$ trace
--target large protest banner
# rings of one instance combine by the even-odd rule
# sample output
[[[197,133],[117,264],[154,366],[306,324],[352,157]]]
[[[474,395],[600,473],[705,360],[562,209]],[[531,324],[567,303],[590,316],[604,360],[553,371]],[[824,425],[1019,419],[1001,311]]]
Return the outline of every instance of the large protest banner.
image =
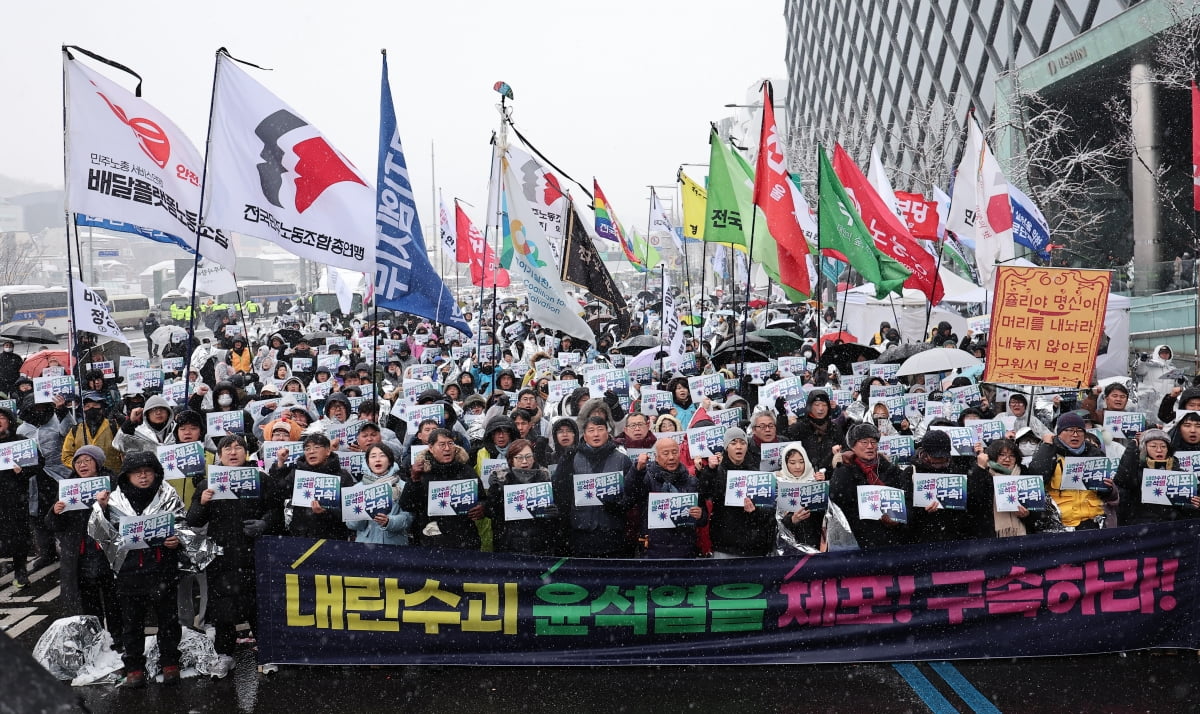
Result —
[[[1090,383],[1103,333],[1111,276],[1110,271],[1006,266],[997,266],[996,279],[986,364],[983,381],[1004,384],[1075,387]]]
[[[1145,528],[1121,528],[812,555],[718,561],[565,559],[274,537],[257,541],[259,623],[257,631],[260,662],[319,664],[429,664],[576,665],[810,663],[1068,655],[1160,647],[1200,647],[1200,522],[1180,522]]]

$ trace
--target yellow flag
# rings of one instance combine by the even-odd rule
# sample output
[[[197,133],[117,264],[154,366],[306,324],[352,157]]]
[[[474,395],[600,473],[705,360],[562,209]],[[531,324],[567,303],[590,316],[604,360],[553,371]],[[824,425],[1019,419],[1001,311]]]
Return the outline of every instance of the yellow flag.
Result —
[[[682,186],[681,190],[683,211],[683,236],[685,240],[702,241],[706,219],[706,213],[707,193],[705,189],[681,171],[679,175]]]

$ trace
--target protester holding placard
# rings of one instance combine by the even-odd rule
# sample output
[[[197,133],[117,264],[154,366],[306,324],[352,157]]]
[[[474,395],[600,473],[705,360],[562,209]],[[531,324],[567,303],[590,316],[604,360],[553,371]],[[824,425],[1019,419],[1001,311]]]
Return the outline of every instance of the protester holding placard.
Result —
[[[872,424],[857,424],[849,429],[846,440],[849,451],[842,454],[840,465],[833,471],[830,488],[830,499],[843,513],[859,547],[863,549],[905,543],[909,541],[909,527],[885,514],[878,520],[860,519],[858,504],[858,486],[884,486],[904,491],[907,511],[911,513],[912,485],[910,476],[878,453],[879,431]]]
[[[111,634],[115,648],[121,648],[121,619],[116,597],[115,576],[99,544],[86,533],[92,504],[81,498],[75,503],[69,504],[60,499],[56,501],[45,519],[46,527],[56,535],[61,555],[59,569],[60,595],[65,615],[94,615]],[[109,485],[102,490],[111,490],[115,475],[104,467],[105,454],[98,446],[84,444],[73,454],[71,479],[106,479]]]
[[[1055,435],[1047,434],[1030,462],[1028,472],[1042,475],[1045,481],[1047,494],[1054,500],[1060,510],[1063,524],[1070,529],[1093,529],[1103,527],[1106,504],[1116,504],[1119,496],[1111,479],[1105,479],[1106,493],[1093,490],[1075,490],[1063,488],[1064,459],[1069,456],[1082,457],[1103,457],[1105,452],[1085,441],[1085,425],[1081,417],[1073,412],[1067,412],[1058,418]]]
[[[760,463],[750,454],[748,437],[741,428],[727,429],[723,437],[724,452],[709,457],[696,469],[701,488],[701,501],[712,501],[709,528],[714,558],[758,557],[767,555],[775,547],[775,508],[756,506],[748,496],[740,506],[725,505],[725,498],[730,471],[757,471]]]
[[[561,495],[557,504],[566,524],[569,555],[576,557],[629,557],[632,552],[631,544],[626,537],[626,517],[629,505],[628,493],[624,486],[624,476],[633,462],[621,451],[612,436],[613,419],[609,406],[600,398],[586,402],[577,419],[582,438],[572,457],[562,461],[553,475],[554,492]],[[576,490],[577,481],[585,475],[619,473],[619,487],[607,490],[603,496]]]
[[[287,465],[288,451],[283,449],[277,456],[276,462],[270,467],[269,478],[273,486],[265,491],[274,511],[270,521],[283,522],[284,503],[293,493],[298,471],[337,476],[342,487],[354,485],[355,481],[351,475],[341,468],[340,462],[333,450],[329,439],[324,433],[310,433],[303,438],[303,456],[294,465]],[[308,506],[291,504],[291,519],[287,526],[287,533],[292,536],[314,538],[344,539],[348,535],[339,510],[321,504],[319,500],[313,499]]]
[[[16,430],[18,435],[36,442],[42,466],[34,476],[36,488],[30,495],[30,513],[32,530],[37,557],[30,565],[30,570],[36,571],[58,560],[54,534],[46,528],[44,520],[57,498],[58,487],[57,482],[69,475],[70,469],[63,464],[61,456],[65,437],[76,423],[72,411],[61,395],[56,395],[51,403],[37,403],[32,396],[21,401],[20,417],[22,422]]]
[[[638,555],[647,558],[695,558],[698,554],[697,529],[708,524],[708,509],[699,501],[700,483],[680,461],[680,445],[673,440],[664,438],[656,442],[653,447],[654,459],[647,453],[642,453],[630,467],[625,476],[629,491],[630,502],[638,506],[639,526]],[[651,507],[655,504],[654,494],[697,494],[695,504],[676,515],[669,513],[669,509],[657,510]],[[671,527],[659,527],[655,520],[671,520]]]
[[[784,510],[781,505],[779,516],[781,523],[800,544],[816,549],[821,548],[824,529],[824,512],[811,512],[808,508],[802,507],[795,510]],[[815,471],[802,444],[794,443],[783,447],[780,455],[782,464],[776,475],[781,489],[788,483],[807,484],[825,481],[825,471]]]
[[[805,414],[798,417],[788,430],[786,440],[801,442],[812,461],[815,469],[831,471],[834,454],[840,452],[845,436],[842,426],[831,419],[830,412],[831,405],[829,395],[824,391],[813,390],[808,393]]]
[[[153,453],[159,445],[174,443],[172,414],[170,404],[160,395],[153,395],[145,401],[145,406],[132,408],[126,421],[114,438],[113,446],[127,456],[135,452],[148,451]]]
[[[677,376],[670,380],[667,385],[667,390],[673,394],[673,408],[676,417],[683,428],[689,428],[694,414],[699,407],[693,400],[687,377]]]
[[[968,486],[968,506],[966,511],[938,507],[932,504],[928,507],[914,507],[910,513],[910,538],[912,542],[925,543],[964,540],[974,537],[975,529],[970,499],[973,495]],[[956,457],[952,454],[951,439],[947,431],[931,430],[924,435],[914,457],[912,466],[914,479],[918,475],[967,475],[970,467],[969,457]],[[978,443],[976,448],[983,449]]]
[[[1037,479],[1039,497],[1045,496],[1041,491],[1041,476],[1021,471],[1023,458],[1016,444],[1008,438],[992,441],[978,457],[968,477],[968,513],[975,525],[974,538],[1010,537],[1063,530],[1057,509],[1053,503],[1041,498],[1040,509],[1031,504],[1027,509],[1025,499],[1034,489],[1016,487],[1002,500],[997,498],[995,484],[997,480],[1025,476]]]
[[[536,461],[532,442],[524,438],[513,441],[506,455],[507,468],[498,470],[493,474],[487,496],[490,511],[493,515],[493,542],[495,551],[549,556],[562,555],[565,549],[565,535],[560,512],[555,502],[540,509],[530,518],[508,518],[505,508],[506,498],[512,495],[508,487],[537,483],[551,484],[551,474]]]
[[[207,526],[207,533],[223,550],[205,570],[209,600],[208,615],[215,628],[215,647],[219,657],[214,676],[223,677],[232,669],[237,625],[245,621],[255,632],[257,624],[256,581],[254,575],[254,540],[269,530],[268,520],[276,516],[264,494],[263,474],[248,463],[247,443],[241,435],[231,434],[220,438],[217,444],[219,469],[251,469],[249,475],[242,473],[235,479],[222,479],[219,493],[210,479],[215,467],[209,466],[210,478],[200,480],[187,514],[187,522],[197,528]]]
[[[163,468],[154,454],[146,451],[126,454],[123,468],[113,491],[99,493],[88,524],[88,532],[102,547],[116,576],[116,588],[122,619],[122,641],[126,688],[140,688],[146,685],[144,649],[146,618],[151,608],[155,612],[158,625],[157,638],[164,685],[179,684],[181,627],[176,617],[176,596],[179,573],[179,549],[183,543],[178,530],[184,520],[185,505],[173,488],[165,482]],[[122,536],[122,520],[159,514],[173,514],[176,532],[159,544],[148,547],[135,536]]]
[[[1149,429],[1143,432],[1139,449],[1129,448],[1122,457],[1114,480],[1120,492],[1120,524],[1125,525],[1140,525],[1200,517],[1200,498],[1192,496],[1182,500],[1187,503],[1178,505],[1148,502],[1143,497],[1143,476],[1146,470],[1175,471],[1189,471],[1189,478],[1195,479],[1190,469],[1181,468],[1170,436],[1162,429]],[[1200,432],[1200,419],[1185,419],[1175,428],[1180,432]]]
[[[119,431],[119,427],[107,414],[107,405],[103,394],[95,391],[84,392],[82,399],[82,410],[83,420],[70,429],[65,436],[60,453],[63,465],[68,469],[73,468],[73,456],[81,446],[90,445],[99,448],[105,456],[101,464],[110,472],[117,473],[120,469],[123,454],[112,445],[115,434]]]
[[[28,585],[27,560],[31,545],[31,526],[29,518],[30,492],[30,481],[41,472],[40,468],[15,466],[0,471],[0,557],[12,558],[14,577],[14,589],[22,589]],[[16,434],[17,420],[12,411],[0,407],[0,445],[25,440]]]
[[[405,484],[402,480],[400,467],[391,448],[382,443],[370,445],[365,451],[366,468],[361,484],[387,484],[391,490],[391,509],[386,513],[378,513],[368,520],[347,521],[348,527],[355,532],[354,537],[355,542],[402,546],[410,545],[410,537],[409,533],[413,520],[413,515],[400,507],[400,497]]]
[[[401,493],[401,508],[413,515],[412,533],[418,545],[471,550],[480,550],[483,544],[483,535],[475,524],[488,515],[478,474],[470,466],[467,452],[457,444],[453,433],[441,427],[432,431],[429,448],[413,460],[411,481]],[[445,482],[455,482],[454,498],[458,503],[433,504],[435,508],[442,505],[441,513],[431,513],[430,502],[431,489]],[[486,535],[491,540],[490,526]]]

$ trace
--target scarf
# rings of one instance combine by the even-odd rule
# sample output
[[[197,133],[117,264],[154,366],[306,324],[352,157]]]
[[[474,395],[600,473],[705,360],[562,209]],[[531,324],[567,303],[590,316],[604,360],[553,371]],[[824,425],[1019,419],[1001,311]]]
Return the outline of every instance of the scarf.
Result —
[[[861,459],[851,452],[850,454],[844,457],[847,464],[858,468],[862,471],[869,485],[880,486],[887,486],[878,475],[878,470],[880,463],[878,456],[874,461],[868,462]]]
[[[1082,456],[1086,450],[1088,445],[1086,439],[1076,450],[1068,446],[1060,439],[1056,438],[1056,442],[1058,446],[1060,446],[1073,456]]]

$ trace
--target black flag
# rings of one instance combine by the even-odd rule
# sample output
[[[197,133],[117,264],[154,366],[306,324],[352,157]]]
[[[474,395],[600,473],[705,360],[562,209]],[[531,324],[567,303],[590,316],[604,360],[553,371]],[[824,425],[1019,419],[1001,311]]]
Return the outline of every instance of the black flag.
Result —
[[[619,336],[627,335],[630,320],[628,307],[613,278],[601,259],[589,234],[572,202],[569,209],[564,241],[561,279],[574,284],[586,290],[599,300],[609,304],[618,318]]]

